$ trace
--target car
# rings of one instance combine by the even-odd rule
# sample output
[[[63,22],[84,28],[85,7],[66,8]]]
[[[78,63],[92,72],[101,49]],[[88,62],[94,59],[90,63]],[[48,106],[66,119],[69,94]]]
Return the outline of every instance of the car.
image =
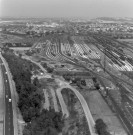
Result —
[[[7,83],[7,80],[6,81]]]
[[[4,73],[7,74],[7,72]]]
[[[43,75],[42,71],[40,74]]]
[[[11,99],[9,97],[9,102],[11,102]]]
[[[6,98],[8,98],[8,95],[6,95]]]

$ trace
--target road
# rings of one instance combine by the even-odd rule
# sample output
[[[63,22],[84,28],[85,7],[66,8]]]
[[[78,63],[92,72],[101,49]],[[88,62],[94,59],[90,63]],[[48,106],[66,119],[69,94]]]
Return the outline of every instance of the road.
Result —
[[[0,65],[0,135],[3,135],[4,133],[4,118],[5,114],[4,116],[5,107],[5,103],[4,94],[5,96],[4,92],[3,79],[2,75],[1,64]]]
[[[30,61],[35,64],[39,67],[40,67],[40,68],[45,74],[47,72],[39,63],[34,61],[30,58],[26,56],[22,56],[22,58]]]
[[[75,93],[79,100],[82,106],[87,120],[89,127],[91,135],[96,135],[95,130],[94,128],[95,124],[94,120],[91,114],[88,106],[84,98],[77,90],[72,87],[67,83],[66,82],[64,86],[64,81],[63,83],[62,80],[58,79],[55,80],[58,82],[60,82],[61,85],[61,81],[63,84],[63,85],[60,90],[59,88],[58,91],[57,89],[57,95],[59,95],[59,101],[62,101],[60,102],[61,104],[62,110],[64,110],[65,113],[66,111],[66,115],[69,115],[68,110],[65,108],[67,108],[65,104],[66,103],[61,103],[62,102],[64,101],[61,94],[60,93],[60,92],[58,92],[59,91],[61,91],[63,88],[69,88]],[[28,60],[29,60],[37,65],[41,68],[44,73],[46,73],[46,71],[39,63],[35,62],[29,58],[24,58]]]
[[[61,91],[63,88],[68,88],[73,91],[79,100],[81,104],[87,120],[89,128],[91,135],[96,135],[95,130],[94,126],[95,128],[95,122],[92,116],[88,106],[83,96],[74,88],[68,84],[68,83],[58,79],[56,79],[57,83],[60,84],[60,89],[57,89],[57,96],[60,92],[60,95],[62,98]],[[67,108],[65,106],[62,108]]]
[[[0,57],[0,62],[3,75],[3,80],[4,86],[3,84],[5,92],[5,93],[4,97],[5,95],[5,111],[4,126],[4,135],[14,135],[14,128],[13,117],[13,113],[12,102],[9,102],[9,99],[11,99],[11,94],[9,81],[8,77],[6,73],[7,73],[5,67],[2,63],[3,63]]]

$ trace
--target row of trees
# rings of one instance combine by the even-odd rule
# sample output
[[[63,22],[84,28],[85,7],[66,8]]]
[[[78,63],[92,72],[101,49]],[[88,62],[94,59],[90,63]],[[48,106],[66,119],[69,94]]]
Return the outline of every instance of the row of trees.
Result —
[[[38,79],[36,78],[35,77],[33,81],[31,81],[31,71],[34,70],[35,67],[28,61],[24,60],[19,57],[16,56],[12,53],[5,53],[3,55],[6,60],[7,61],[12,74],[16,85],[16,89],[19,96],[18,106],[20,110],[24,120],[27,124],[24,128],[23,133],[23,135],[54,135],[52,134],[56,135],[60,132],[62,131],[62,127],[64,126],[64,122],[63,117],[61,112],[56,112],[52,109],[48,110],[42,110],[42,106],[41,103],[44,99],[42,91],[38,88],[41,88],[42,87]]]
[[[86,86],[87,85],[85,80],[80,78],[81,77],[76,77],[76,75],[74,76],[68,74],[64,74],[63,77],[66,81],[70,81],[71,80],[73,84],[78,84],[76,85],[80,87],[82,84],[82,86]],[[99,83],[97,79],[98,78],[93,77],[92,79],[94,84],[94,86],[98,91],[100,88]]]
[[[12,53],[7,53],[3,54],[4,57],[8,63],[10,69],[13,76],[13,80],[15,81],[16,87],[17,92],[19,97],[18,106],[20,110],[24,120],[26,121],[24,122],[30,122],[33,117],[35,117],[39,116],[41,107],[41,103],[43,96],[41,92],[42,91],[39,91],[38,87],[31,83],[31,72],[33,68],[33,65],[28,61],[24,60],[19,57],[16,56]]]
[[[48,110],[50,111],[46,110],[43,110],[40,115],[40,116],[34,119],[32,119],[31,123],[28,123],[25,127],[24,132],[23,130],[23,135],[58,135],[58,133],[62,131],[62,128],[64,124],[62,117],[62,113],[58,112],[60,113],[54,111],[53,109]]]
[[[55,70],[53,68],[48,66],[47,63],[42,63],[42,66],[46,69],[48,73],[51,73]]]

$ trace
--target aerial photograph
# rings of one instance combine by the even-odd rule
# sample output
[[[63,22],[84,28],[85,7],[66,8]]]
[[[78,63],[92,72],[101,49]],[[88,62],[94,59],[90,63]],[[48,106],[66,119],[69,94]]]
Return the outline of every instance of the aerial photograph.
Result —
[[[0,135],[133,135],[133,0],[0,0]]]

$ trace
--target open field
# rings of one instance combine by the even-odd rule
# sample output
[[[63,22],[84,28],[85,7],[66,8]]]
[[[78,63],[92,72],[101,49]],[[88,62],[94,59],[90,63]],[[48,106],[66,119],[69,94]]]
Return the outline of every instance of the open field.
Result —
[[[129,42],[133,42],[133,39],[118,39],[118,41],[124,41]]]
[[[114,135],[127,135],[123,129],[123,128],[120,122],[115,113],[112,112],[106,103],[103,99],[99,92],[97,91],[93,91],[89,92],[85,91],[86,92],[82,92],[89,106],[89,107],[94,119],[102,118],[108,126],[109,131],[113,131],[111,132],[116,134]]]
[[[15,51],[20,51],[29,50],[31,48],[29,47],[11,47],[11,49],[13,49]]]
[[[19,42],[23,40],[23,38],[17,36],[11,35],[1,34],[0,32],[0,41],[3,43],[9,42],[14,43],[15,42]]]
[[[129,56],[133,58],[133,50],[129,49],[125,49],[127,48],[123,49],[124,53]]]

